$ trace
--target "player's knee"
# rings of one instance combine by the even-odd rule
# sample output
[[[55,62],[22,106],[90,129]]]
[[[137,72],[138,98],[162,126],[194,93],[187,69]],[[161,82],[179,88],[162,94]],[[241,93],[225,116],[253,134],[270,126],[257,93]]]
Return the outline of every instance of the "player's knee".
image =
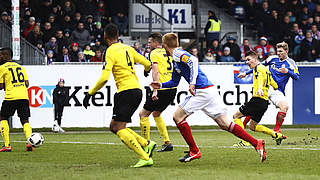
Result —
[[[256,127],[256,125],[251,123],[250,122],[249,128],[250,130],[255,131]]]
[[[150,115],[145,111],[147,110],[142,109],[139,113],[139,116],[140,118],[147,117]]]
[[[285,103],[280,106],[280,111],[285,112],[287,112],[289,108],[288,104]]]
[[[29,123],[28,119],[20,119],[21,124],[24,125],[25,123]]]
[[[152,113],[153,117],[159,117],[161,114],[161,112],[157,111],[155,111]]]

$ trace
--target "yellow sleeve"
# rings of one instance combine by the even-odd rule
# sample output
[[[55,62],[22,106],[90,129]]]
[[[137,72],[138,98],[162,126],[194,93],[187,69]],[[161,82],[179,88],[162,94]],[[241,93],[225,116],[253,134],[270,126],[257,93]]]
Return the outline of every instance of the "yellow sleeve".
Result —
[[[136,62],[144,66],[145,71],[150,71],[151,69],[151,62],[148,60],[143,56],[136,51],[132,48],[132,50],[134,58],[134,62]]]
[[[257,84],[258,88],[257,86],[258,89],[262,89],[264,85],[263,80],[264,80],[263,75],[267,73],[266,72],[264,68],[260,66],[258,66],[257,69],[257,74],[256,76],[257,80]]]
[[[24,80],[27,81],[28,79],[28,77],[24,67],[22,67],[23,74],[24,76]]]
[[[106,53],[104,60],[105,58],[105,60],[103,68],[102,73],[99,79],[95,85],[88,93],[91,95],[95,94],[95,93],[103,87],[107,82],[109,80],[110,74],[112,70],[114,62],[113,63],[113,58],[111,57]]]

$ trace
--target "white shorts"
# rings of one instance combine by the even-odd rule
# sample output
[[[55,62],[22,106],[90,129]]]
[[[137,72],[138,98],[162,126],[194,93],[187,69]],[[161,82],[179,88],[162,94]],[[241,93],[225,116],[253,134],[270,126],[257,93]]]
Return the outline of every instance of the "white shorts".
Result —
[[[194,96],[190,96],[186,97],[185,101],[179,105],[185,112],[188,115],[190,115],[196,111],[201,110],[209,116],[214,119],[221,115],[225,115],[227,113],[227,109],[224,104],[215,86],[214,86],[204,89],[196,89],[196,95]]]
[[[268,93],[269,100],[277,107],[278,107],[279,102],[283,101],[287,101],[284,95],[281,91],[277,90],[275,90],[271,87],[270,86]]]

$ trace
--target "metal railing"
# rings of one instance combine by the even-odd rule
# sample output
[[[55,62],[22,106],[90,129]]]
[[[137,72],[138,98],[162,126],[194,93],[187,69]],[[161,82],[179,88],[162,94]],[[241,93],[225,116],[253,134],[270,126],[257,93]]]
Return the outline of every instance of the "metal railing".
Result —
[[[25,65],[46,65],[46,55],[37,48],[23,38],[21,38],[20,43],[20,49],[21,47],[20,53],[21,51],[20,57],[20,61],[16,61],[18,62]],[[0,47],[12,47],[12,34],[11,28],[1,22],[0,23]]]
[[[132,0],[132,3],[160,3],[175,4],[192,4],[192,0]]]

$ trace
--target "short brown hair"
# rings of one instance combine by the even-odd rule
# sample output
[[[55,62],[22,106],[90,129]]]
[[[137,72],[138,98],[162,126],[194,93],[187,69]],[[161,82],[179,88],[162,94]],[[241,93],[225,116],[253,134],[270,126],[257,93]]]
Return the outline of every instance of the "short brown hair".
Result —
[[[257,53],[255,51],[249,50],[251,51],[247,51],[245,54],[246,58],[247,56],[258,57]]]
[[[283,41],[283,42],[276,44],[276,48],[279,49],[277,48],[282,48],[287,51],[289,48],[288,49],[288,44],[287,43]]]
[[[169,49],[170,48],[175,48],[179,46],[178,39],[178,38],[177,34],[173,33],[168,33],[166,34],[162,37],[162,39],[163,43],[167,45]]]
[[[160,32],[156,32],[151,34],[150,33],[149,38],[153,38],[151,39],[155,42],[157,42],[161,44],[162,42],[162,34]]]

